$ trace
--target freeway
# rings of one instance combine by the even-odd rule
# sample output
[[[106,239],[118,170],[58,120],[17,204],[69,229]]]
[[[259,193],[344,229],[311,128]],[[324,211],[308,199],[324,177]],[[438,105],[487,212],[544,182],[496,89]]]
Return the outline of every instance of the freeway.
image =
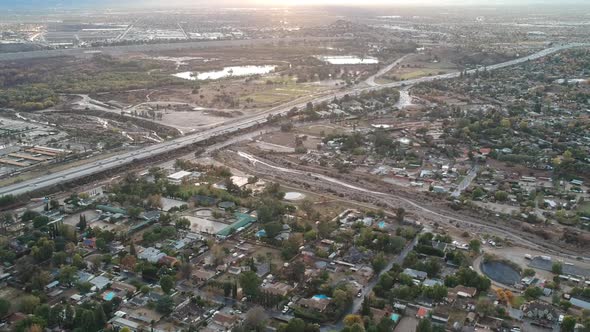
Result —
[[[87,176],[123,166],[136,161],[150,158],[222,135],[235,133],[241,130],[251,128],[266,122],[269,115],[281,115],[285,114],[294,107],[303,108],[308,102],[319,103],[348,95],[354,95],[364,92],[375,91],[387,87],[403,87],[419,83],[458,77],[460,73],[456,72],[447,74],[420,78],[401,82],[396,82],[373,87],[359,86],[349,89],[317,97],[313,96],[301,98],[258,114],[233,120],[217,127],[206,129],[201,132],[185,136],[172,140],[101,160],[53,173],[44,175],[36,178],[6,186],[0,189],[0,196],[11,194],[20,195],[41,189],[49,188],[59,184],[70,182]],[[571,48],[586,46],[590,44],[569,44],[549,48],[528,56],[486,67],[489,70],[494,70],[518,64],[543,57],[550,54]],[[468,72],[473,73],[481,69],[475,69]]]

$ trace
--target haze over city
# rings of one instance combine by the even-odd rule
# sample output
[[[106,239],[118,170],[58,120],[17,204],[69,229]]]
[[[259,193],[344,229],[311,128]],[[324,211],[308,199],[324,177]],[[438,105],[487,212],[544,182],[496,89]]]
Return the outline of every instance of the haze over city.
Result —
[[[443,332],[588,332],[590,328],[590,2],[578,0],[365,0],[119,0],[0,0],[0,331],[23,332]]]

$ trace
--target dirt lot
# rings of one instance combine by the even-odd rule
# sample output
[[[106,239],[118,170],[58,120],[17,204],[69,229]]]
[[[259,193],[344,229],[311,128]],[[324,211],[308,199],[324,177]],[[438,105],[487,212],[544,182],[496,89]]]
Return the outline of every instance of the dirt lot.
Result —
[[[395,326],[394,332],[402,332],[415,331],[419,321],[415,316],[416,311],[412,309],[408,309],[396,327]]]

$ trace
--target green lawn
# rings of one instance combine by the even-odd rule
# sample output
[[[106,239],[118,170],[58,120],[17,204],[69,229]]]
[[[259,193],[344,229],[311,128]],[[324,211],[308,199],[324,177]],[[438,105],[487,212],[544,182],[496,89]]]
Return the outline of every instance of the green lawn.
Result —
[[[577,212],[587,215],[590,215],[590,202],[585,202],[581,204],[580,204],[577,209]]]

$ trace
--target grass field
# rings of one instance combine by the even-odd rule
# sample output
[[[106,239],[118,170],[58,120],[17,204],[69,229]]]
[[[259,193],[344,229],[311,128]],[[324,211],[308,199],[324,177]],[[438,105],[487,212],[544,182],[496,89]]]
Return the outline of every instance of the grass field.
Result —
[[[395,77],[400,80],[408,80],[427,76],[431,76],[441,74],[453,72],[457,71],[458,69],[454,64],[446,62],[433,63],[431,62],[420,62],[413,62],[407,63],[409,67],[400,68],[398,67],[387,73],[383,79],[391,79]]]
[[[581,204],[580,204],[577,209],[577,212],[581,213],[585,215],[590,215],[590,202],[585,202]]]
[[[273,86],[273,88],[258,92],[256,92],[244,98],[252,98],[255,104],[273,104],[285,102],[292,100],[299,97],[305,96],[317,91],[317,87],[292,83],[287,83]]]

